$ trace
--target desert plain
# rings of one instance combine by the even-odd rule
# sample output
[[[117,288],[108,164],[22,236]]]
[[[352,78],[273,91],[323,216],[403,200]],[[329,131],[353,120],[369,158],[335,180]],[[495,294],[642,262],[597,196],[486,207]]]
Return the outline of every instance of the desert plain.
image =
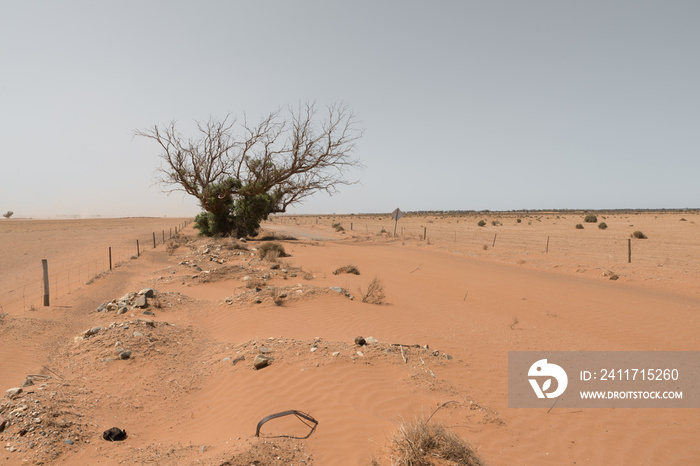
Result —
[[[0,464],[235,464],[392,465],[396,457],[392,441],[402,424],[429,417],[468,443],[486,465],[687,465],[700,463],[700,413],[698,409],[522,409],[508,407],[508,351],[698,351],[700,344],[700,216],[698,211],[666,212],[634,211],[596,212],[597,222],[584,222],[585,212],[410,213],[396,222],[389,215],[277,216],[264,223],[261,237],[243,242],[230,238],[200,238],[186,219],[2,220],[0,224],[0,392],[19,387],[0,400]],[[315,429],[290,416],[267,422],[256,437],[256,426],[264,416],[297,409],[319,421]],[[42,304],[41,258],[49,261],[54,292],[49,307]],[[374,279],[381,283],[384,297],[373,304],[362,299]],[[126,430],[128,438],[114,442],[103,441],[102,433],[113,426]],[[273,242],[283,246],[286,256],[260,255]],[[149,296],[145,307],[135,307],[141,290]],[[253,363],[261,354],[269,365],[256,370]],[[109,271],[106,248],[113,247],[113,269]],[[360,274],[333,272],[351,264]],[[643,231],[647,239],[629,238],[636,231]],[[360,346],[354,342],[359,335],[370,343]],[[433,457],[437,465],[456,464]],[[184,225],[176,236],[168,229]]]

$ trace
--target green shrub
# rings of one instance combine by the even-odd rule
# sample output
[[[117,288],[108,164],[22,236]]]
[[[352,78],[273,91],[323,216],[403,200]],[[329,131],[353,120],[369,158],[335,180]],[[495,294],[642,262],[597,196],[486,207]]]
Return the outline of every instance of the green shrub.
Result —
[[[642,231],[636,230],[638,231],[634,231],[631,235],[631,237],[638,239],[647,239],[647,237]]]
[[[517,223],[521,223],[522,221],[522,219],[521,218],[517,218],[516,221]]]
[[[584,219],[584,222],[589,223],[595,223],[599,220],[597,220],[597,216],[592,214],[588,214]]]
[[[484,221],[483,219],[478,222],[478,226],[481,227],[485,226],[486,224],[485,219]]]
[[[604,222],[600,222],[602,223],[598,224],[598,228],[602,230],[607,229],[607,224]]]
[[[581,224],[576,224],[575,228],[578,229],[584,229],[583,225]]]
[[[341,232],[345,230],[344,229],[343,226],[339,223],[335,223],[331,225],[337,232]]]

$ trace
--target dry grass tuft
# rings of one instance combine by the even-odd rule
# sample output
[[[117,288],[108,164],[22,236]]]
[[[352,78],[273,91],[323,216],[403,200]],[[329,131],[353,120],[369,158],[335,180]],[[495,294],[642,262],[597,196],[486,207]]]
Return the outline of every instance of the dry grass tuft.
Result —
[[[282,244],[275,242],[268,242],[261,245],[258,250],[259,258],[274,262],[280,257],[287,257],[287,255]]]
[[[343,266],[336,269],[333,273],[334,275],[338,275],[343,273],[350,274],[360,275],[359,269],[356,266],[352,265],[346,265],[348,266]]]
[[[432,466],[436,464],[447,465],[482,466],[483,462],[465,441],[439,424],[431,423],[422,418],[408,424],[402,423],[392,441],[392,465],[401,466]]]
[[[362,297],[362,302],[372,304],[381,304],[384,302],[385,296],[382,283],[376,276],[370,283],[366,291],[360,289],[360,293]]]

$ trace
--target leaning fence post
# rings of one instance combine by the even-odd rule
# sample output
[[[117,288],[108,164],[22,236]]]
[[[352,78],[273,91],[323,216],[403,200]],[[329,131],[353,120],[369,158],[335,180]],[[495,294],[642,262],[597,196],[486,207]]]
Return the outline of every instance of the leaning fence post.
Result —
[[[548,236],[547,238],[546,251],[544,252],[548,253],[549,239],[551,238]]]
[[[48,263],[46,259],[42,259],[43,278],[44,292],[44,297],[43,306],[50,306],[49,286]]]
[[[496,237],[497,237],[497,233],[495,233],[494,236],[492,247],[495,247]]]

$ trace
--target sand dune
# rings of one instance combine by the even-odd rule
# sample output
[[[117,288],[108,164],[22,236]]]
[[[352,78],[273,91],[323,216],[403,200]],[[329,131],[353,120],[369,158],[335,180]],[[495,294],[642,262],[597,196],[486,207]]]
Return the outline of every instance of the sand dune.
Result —
[[[406,234],[400,239],[361,230],[361,220],[353,219],[353,230],[336,231],[324,217],[320,222],[291,221],[268,224],[267,228],[299,237],[281,242],[289,255],[274,263],[256,258],[257,241],[247,242],[248,251],[233,249],[223,240],[196,239],[191,229],[171,257],[160,247],[73,291],[61,307],[10,312],[0,323],[0,389],[18,387],[28,374],[44,374],[16,400],[3,399],[0,413],[11,421],[0,437],[4,449],[0,456],[8,465],[41,460],[53,464],[223,464],[249,464],[255,454],[267,458],[262,464],[287,464],[351,465],[390,464],[389,443],[400,422],[435,413],[434,419],[473,445],[487,464],[694,464],[700,457],[700,419],[694,409],[518,409],[508,408],[507,389],[508,350],[697,350],[700,272],[682,265],[687,258],[670,256],[667,268],[649,262],[616,263],[617,281],[602,275],[611,265],[595,262],[602,256],[574,250],[552,253],[517,247],[489,248],[434,239],[429,242]],[[147,316],[140,310],[95,312],[100,304],[148,287],[158,291]],[[268,414],[293,409],[307,412],[320,422],[314,433],[293,416],[271,421],[263,427],[263,439],[254,438],[256,423]],[[681,224],[677,215],[645,214],[634,218],[635,227],[662,235],[660,223]],[[22,404],[32,403],[41,422],[22,437],[18,431],[32,419],[8,414]],[[384,284],[384,304],[361,303],[361,295],[375,276]],[[127,441],[110,443],[101,439],[102,431],[115,425],[128,431]],[[646,254],[656,257],[669,252],[650,237]],[[253,369],[253,359],[261,352],[273,359],[268,368]],[[361,275],[332,274],[337,267],[353,264]],[[692,227],[682,234],[674,233],[673,243],[692,242]],[[432,219],[431,227],[455,226],[455,218]],[[366,346],[355,345],[355,336],[374,337],[377,341]],[[629,220],[610,215],[608,225],[621,225]],[[556,233],[563,238],[578,233],[572,228]],[[82,336],[83,330],[102,326],[94,335]],[[129,359],[119,359],[124,350],[132,351]],[[50,428],[47,419],[63,421]],[[472,226],[462,232],[482,233]]]

